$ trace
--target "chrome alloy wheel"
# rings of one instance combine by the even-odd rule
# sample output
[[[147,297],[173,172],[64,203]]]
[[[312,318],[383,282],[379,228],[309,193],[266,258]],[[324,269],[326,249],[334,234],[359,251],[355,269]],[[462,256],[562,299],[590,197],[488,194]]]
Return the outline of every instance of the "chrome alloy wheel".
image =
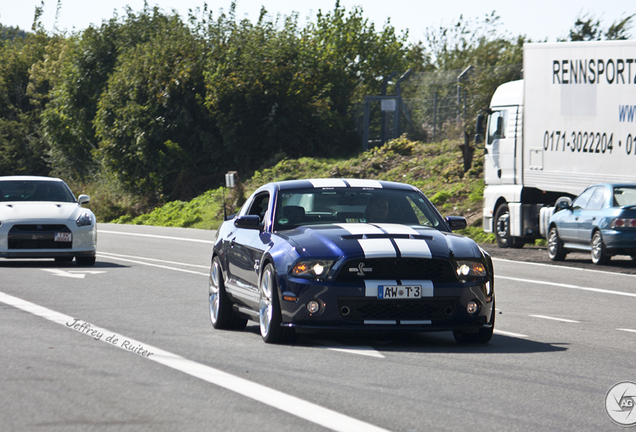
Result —
[[[209,306],[210,316],[211,322],[215,327],[218,322],[219,315],[220,297],[220,278],[222,277],[219,261],[215,259],[212,264],[210,272],[209,285]]]
[[[267,339],[271,335],[274,313],[273,296],[275,292],[274,289],[274,283],[272,269],[269,264],[265,269],[261,278],[260,289],[261,294],[259,310],[260,331],[263,338]]]

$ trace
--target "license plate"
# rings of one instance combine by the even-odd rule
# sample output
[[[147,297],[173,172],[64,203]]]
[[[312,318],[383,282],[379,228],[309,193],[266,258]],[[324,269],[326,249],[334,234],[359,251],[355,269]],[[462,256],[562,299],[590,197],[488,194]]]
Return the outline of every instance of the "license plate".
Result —
[[[378,286],[378,299],[402,299],[421,298],[422,292],[421,286],[391,285],[385,286]]]
[[[72,240],[72,233],[62,232],[56,232],[54,236],[54,241],[57,242],[71,242]]]

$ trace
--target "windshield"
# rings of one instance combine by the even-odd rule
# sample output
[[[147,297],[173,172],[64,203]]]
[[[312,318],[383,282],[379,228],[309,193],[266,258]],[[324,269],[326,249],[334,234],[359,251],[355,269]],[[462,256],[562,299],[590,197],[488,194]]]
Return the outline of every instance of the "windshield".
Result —
[[[33,180],[23,181],[0,181],[0,201],[42,201],[65,202],[76,202],[75,198],[69,189],[63,182],[57,181]]]
[[[282,191],[280,193],[275,212],[275,230],[282,230],[294,228],[300,225],[343,223],[393,223],[434,227],[439,227],[442,222],[432,204],[424,197],[416,191],[358,188],[331,188],[327,189],[305,189]]]

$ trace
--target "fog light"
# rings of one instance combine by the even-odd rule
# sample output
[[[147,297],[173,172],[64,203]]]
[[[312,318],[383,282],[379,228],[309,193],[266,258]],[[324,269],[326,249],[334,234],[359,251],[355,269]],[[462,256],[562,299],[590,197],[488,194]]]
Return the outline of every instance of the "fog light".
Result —
[[[473,315],[477,313],[478,313],[480,308],[478,303],[476,301],[472,300],[467,304],[467,310],[468,314]]]
[[[321,307],[320,303],[316,300],[312,300],[308,302],[306,307],[309,313],[312,314],[318,313]]]

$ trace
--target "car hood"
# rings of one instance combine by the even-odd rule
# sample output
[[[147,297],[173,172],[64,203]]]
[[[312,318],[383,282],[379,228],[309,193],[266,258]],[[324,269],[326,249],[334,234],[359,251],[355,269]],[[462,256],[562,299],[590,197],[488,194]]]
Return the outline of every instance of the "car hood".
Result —
[[[313,257],[326,257],[358,256],[369,258],[399,257],[438,258],[448,259],[455,258],[483,258],[482,251],[474,241],[465,237],[431,228],[393,224],[374,224],[348,223],[346,224],[301,226],[295,229],[277,233],[292,243],[300,253]]]
[[[63,220],[70,219],[74,220],[79,216],[82,211],[88,211],[75,203],[51,202],[2,202],[0,205],[0,222],[17,221],[32,221]]]

